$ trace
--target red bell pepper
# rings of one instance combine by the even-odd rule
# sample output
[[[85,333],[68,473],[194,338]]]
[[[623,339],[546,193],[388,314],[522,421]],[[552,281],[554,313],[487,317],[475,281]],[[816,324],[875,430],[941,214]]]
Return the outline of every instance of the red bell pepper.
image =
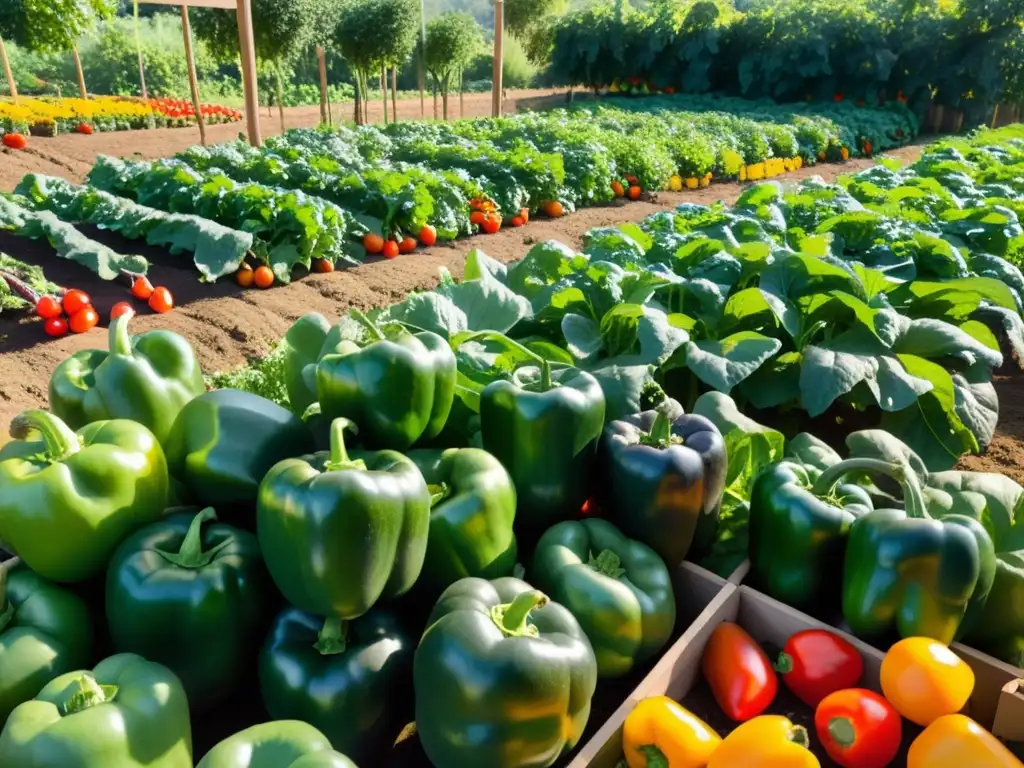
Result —
[[[830,693],[855,686],[860,682],[863,671],[863,661],[857,649],[842,637],[823,629],[810,629],[795,633],[789,638],[775,665],[785,684],[797,697],[814,709]]]
[[[902,720],[895,708],[883,697],[869,690],[853,688],[832,693],[821,701],[815,713],[815,728],[818,736],[830,758],[843,768],[884,768],[892,763],[900,748],[902,737]]]
[[[767,656],[750,635],[735,623],[723,622],[712,633],[702,657],[702,671],[719,706],[727,716],[738,722],[743,722],[761,714],[774,700],[778,687],[777,677]]]

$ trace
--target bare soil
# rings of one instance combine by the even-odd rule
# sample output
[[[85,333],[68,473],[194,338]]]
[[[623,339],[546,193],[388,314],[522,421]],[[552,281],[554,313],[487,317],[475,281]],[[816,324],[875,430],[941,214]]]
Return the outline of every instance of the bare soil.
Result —
[[[152,261],[150,279],[171,289],[179,306],[168,315],[142,314],[132,322],[135,333],[161,327],[180,333],[192,343],[206,372],[233,369],[269,351],[297,318],[314,310],[334,320],[350,307],[366,309],[398,302],[413,290],[427,290],[436,285],[441,266],[461,278],[464,256],[473,248],[482,248],[491,256],[506,263],[522,256],[532,243],[554,238],[579,248],[583,234],[594,227],[640,220],[652,213],[685,202],[734,202],[742,190],[738,184],[716,184],[707,189],[654,195],[647,200],[586,209],[558,220],[534,219],[523,229],[512,229],[415,252],[390,261],[380,259],[325,275],[312,275],[269,290],[242,289],[227,279],[213,285],[200,283],[189,259],[169,256],[166,251],[142,246],[109,233],[86,229],[88,234],[123,252],[140,252]],[[26,408],[46,406],[47,382],[54,368],[71,353],[85,348],[106,348],[103,328],[57,340],[45,338],[39,319],[0,315],[0,425]],[[1024,375],[1010,362],[995,380],[1002,405],[998,432],[986,456],[964,458],[963,467],[977,470],[1000,471],[1024,484]],[[43,264],[51,281],[88,291],[104,322],[114,302],[131,299],[127,284],[105,282],[83,267],[55,258],[50,246],[0,233],[0,249],[31,263]],[[105,151],[123,152],[127,146],[161,155],[159,141],[148,134],[169,134],[177,144],[164,143],[162,154],[168,154],[194,140],[189,129],[132,133],[129,144],[113,141],[129,137],[115,134],[87,137],[66,137],[50,140],[72,147],[80,140],[110,142]],[[820,175],[830,181],[840,174],[869,166],[870,161],[858,160],[843,164],[801,169],[786,179]],[[79,156],[75,169],[62,175],[81,174],[96,151],[93,147]],[[890,154],[905,160],[914,160],[920,149],[911,146]],[[418,114],[418,102],[399,102],[403,106]],[[219,126],[220,132],[238,126]],[[27,166],[21,172],[41,169]]]

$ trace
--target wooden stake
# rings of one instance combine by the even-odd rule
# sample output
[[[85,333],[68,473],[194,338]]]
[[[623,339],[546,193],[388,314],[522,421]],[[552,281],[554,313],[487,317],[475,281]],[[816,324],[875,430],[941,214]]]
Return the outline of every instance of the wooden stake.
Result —
[[[990,126],[991,129],[995,129],[997,127],[999,114],[1000,105],[1001,104],[997,103],[994,108]]]
[[[316,48],[316,53],[318,61],[320,84],[320,103],[321,123],[329,123],[328,106],[328,87],[326,63],[325,52],[322,46],[317,45]]]
[[[134,8],[134,29],[138,60],[138,66],[142,99],[148,99],[148,94],[145,77],[143,56],[141,44],[139,25],[139,8],[138,0],[134,0],[133,4]]]
[[[281,135],[284,135],[286,131],[285,122],[285,115],[283,101],[283,88],[280,62],[275,62],[275,83],[280,123]]]
[[[418,82],[420,93],[421,115],[421,119],[425,119],[425,99],[426,81],[425,58],[425,44],[426,40],[425,23],[424,0],[420,0],[420,35],[418,55]]]
[[[464,82],[463,73],[461,70],[458,75],[459,79],[459,105],[460,119],[465,119],[464,110]]]
[[[503,78],[503,0],[494,0],[494,43],[492,85],[492,117],[500,117],[502,113]]]
[[[73,59],[76,69],[77,76],[80,93],[81,98],[84,100],[88,98],[84,76],[84,72],[82,68],[81,62],[77,46],[72,46],[72,53]]]
[[[5,76],[7,80],[11,98],[14,104],[18,104],[18,95],[17,88],[7,55],[5,46],[2,38],[0,38],[0,60],[2,63]]]
[[[380,73],[380,86],[383,104],[383,116],[384,124],[388,125],[388,102],[385,69],[384,65],[382,65]]]
[[[201,145],[206,146],[206,136],[204,120],[202,115],[192,41],[192,37],[188,9],[187,5],[181,5],[181,11],[182,25],[188,76],[193,105],[199,130]]]
[[[262,145],[261,131],[259,122],[258,85],[256,69],[256,61],[250,0],[237,0],[237,10],[244,94],[244,105],[247,123],[248,136],[251,146],[258,147]]]
[[[397,111],[397,99],[396,95],[397,85],[397,67],[393,65],[391,72],[391,88],[392,110],[392,118],[394,122],[398,122]]]

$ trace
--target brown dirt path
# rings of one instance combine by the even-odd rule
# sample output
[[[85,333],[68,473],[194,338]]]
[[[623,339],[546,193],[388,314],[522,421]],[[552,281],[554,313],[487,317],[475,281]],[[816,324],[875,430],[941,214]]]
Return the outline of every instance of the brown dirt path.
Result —
[[[17,152],[0,150],[0,191],[11,191],[26,173],[33,172],[64,177],[80,183],[94,163],[97,155],[134,156],[149,159],[170,156],[200,142],[198,128],[190,127],[104,133],[90,135],[66,134],[52,138],[31,137],[28,150]],[[287,128],[316,126],[320,121],[319,105],[285,109],[285,123]],[[464,96],[464,114],[466,118],[491,115],[491,93],[471,93]],[[246,130],[244,121],[207,127],[207,139],[210,144],[231,141]],[[516,111],[519,100],[552,95],[556,91],[546,90],[509,90],[504,109],[510,114]],[[278,111],[264,108],[260,110],[261,131],[264,138],[281,133]],[[416,98],[398,100],[399,119],[420,119],[420,100]],[[332,104],[332,114],[335,122],[352,119],[353,102]],[[383,107],[378,99],[369,104],[368,113],[371,123],[383,120]],[[453,120],[460,115],[458,98],[454,96],[449,99],[449,113]],[[427,118],[433,114],[431,98],[428,94],[425,106]]]

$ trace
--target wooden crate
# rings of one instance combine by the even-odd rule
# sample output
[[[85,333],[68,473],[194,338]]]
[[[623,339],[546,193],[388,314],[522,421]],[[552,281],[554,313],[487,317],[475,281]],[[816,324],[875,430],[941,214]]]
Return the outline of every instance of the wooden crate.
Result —
[[[992,733],[1005,742],[1024,750],[1024,679],[1017,678],[1006,683],[1001,690],[998,698]]]

